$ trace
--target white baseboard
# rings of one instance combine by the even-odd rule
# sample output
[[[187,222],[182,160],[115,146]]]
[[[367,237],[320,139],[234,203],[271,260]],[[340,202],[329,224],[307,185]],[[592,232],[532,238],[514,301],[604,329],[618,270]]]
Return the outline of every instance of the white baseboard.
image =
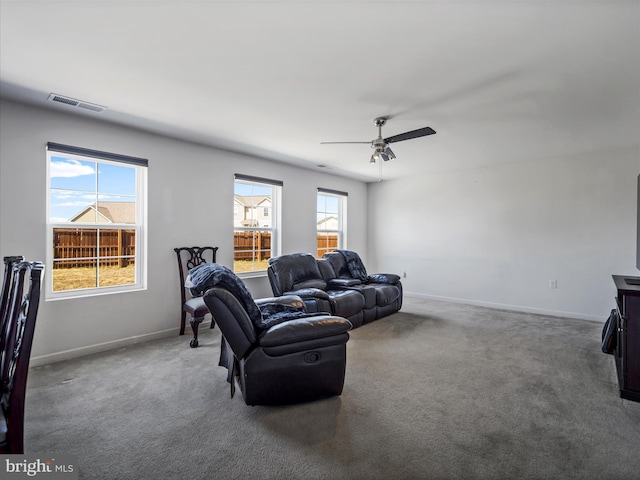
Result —
[[[419,298],[433,300],[487,307],[503,310],[507,310],[557,317],[569,318],[582,320],[593,321],[603,323],[606,319],[582,313],[569,312],[544,309],[515,305],[497,303],[450,297],[441,296],[409,292],[404,292],[405,297]]]
[[[34,357],[30,358],[30,367],[35,367],[75,358],[110,350],[167,337],[177,335],[177,328],[173,328],[147,334],[140,335],[92,345]],[[188,324],[183,337],[187,346],[192,336],[192,332]],[[204,321],[199,328],[209,328],[211,321]]]
[[[165,330],[92,345],[34,357],[30,361],[30,366],[35,367],[92,354],[171,336],[176,334],[176,328]],[[405,297],[449,302],[480,306],[504,310],[509,310],[527,313],[592,321],[603,323],[606,319],[586,314],[571,312],[559,311],[514,305],[466,299],[409,292],[404,292]],[[209,328],[211,321],[206,321],[201,324],[201,328]],[[184,337],[186,339],[191,336],[191,330],[187,327]]]

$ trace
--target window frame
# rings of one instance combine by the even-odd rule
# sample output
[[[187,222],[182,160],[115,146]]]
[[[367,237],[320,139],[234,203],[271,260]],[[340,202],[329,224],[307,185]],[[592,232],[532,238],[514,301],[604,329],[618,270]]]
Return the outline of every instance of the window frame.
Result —
[[[320,234],[337,233],[338,242],[337,249],[347,249],[347,205],[348,193],[331,189],[319,188],[318,187],[316,197],[316,239]],[[317,225],[321,222],[318,218],[322,213],[327,219],[327,214],[332,212],[323,211],[321,212],[318,208],[318,201],[321,196],[335,198],[338,200],[338,210],[337,229],[319,229]],[[323,248],[325,254],[331,251],[334,251],[327,248]],[[318,245],[316,250],[321,250]],[[322,259],[322,255],[316,257]]]
[[[236,249],[235,236],[236,232],[258,232],[269,231],[271,235],[270,242],[270,254],[269,258],[277,256],[281,254],[281,235],[282,227],[281,214],[283,182],[282,181],[240,174],[234,174],[234,218],[233,233],[234,237],[233,246],[233,270],[236,275],[241,278],[261,277],[267,275],[267,269],[254,269],[247,271],[236,271]],[[258,205],[253,206],[253,210],[256,215],[254,219],[258,224],[249,226],[236,226],[235,220],[236,204],[236,184],[241,184],[271,189],[271,208]],[[268,219],[271,226],[260,225],[259,219]],[[252,261],[255,262],[256,250],[255,244],[251,251],[253,254]],[[243,214],[247,207],[244,206],[240,209]],[[264,215],[266,207],[269,211],[269,215]]]
[[[47,247],[46,262],[49,279],[46,283],[45,294],[45,301],[87,297],[147,290],[147,224],[148,160],[139,158],[49,142],[46,149],[46,177],[47,181],[46,208],[46,237]],[[56,222],[51,220],[51,202],[52,192],[51,161],[52,157],[62,157],[72,160],[95,163],[98,168],[101,164],[135,168],[135,223],[114,223],[106,224],[98,221],[92,222]],[[99,286],[69,290],[55,291],[53,277],[54,267],[54,233],[55,229],[80,229],[95,230],[97,238],[96,248],[98,249],[95,257],[96,265],[96,274],[99,279],[101,258],[128,258],[128,254],[121,257],[99,257],[99,237],[101,231],[116,230],[131,230],[135,231],[134,266],[134,283],[109,286]],[[97,198],[110,192],[100,192],[97,185],[93,193]]]

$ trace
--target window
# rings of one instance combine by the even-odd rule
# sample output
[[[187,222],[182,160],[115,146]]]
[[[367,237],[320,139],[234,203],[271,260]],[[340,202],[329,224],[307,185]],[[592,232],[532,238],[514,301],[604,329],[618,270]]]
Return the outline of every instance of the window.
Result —
[[[347,193],[324,189],[319,188],[317,196],[317,257],[321,258],[324,254],[337,249],[342,249],[346,248],[346,205]]]
[[[145,289],[145,219],[147,160],[81,148],[49,143],[47,149],[48,198],[47,203],[47,236],[48,242],[47,271],[52,272],[52,278],[47,287],[47,298],[52,299]]]
[[[267,270],[269,258],[279,255],[279,216],[279,201],[281,193],[282,182],[278,181],[236,174],[234,186],[234,271],[242,276]]]

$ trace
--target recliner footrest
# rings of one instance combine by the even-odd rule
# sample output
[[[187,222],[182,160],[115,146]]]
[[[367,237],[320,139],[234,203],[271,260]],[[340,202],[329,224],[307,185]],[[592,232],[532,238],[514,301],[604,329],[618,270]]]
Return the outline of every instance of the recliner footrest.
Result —
[[[338,345],[346,344],[349,339],[349,335],[347,332],[337,335],[292,343],[270,347],[263,347],[263,351],[270,356],[281,356],[299,352],[317,349]]]

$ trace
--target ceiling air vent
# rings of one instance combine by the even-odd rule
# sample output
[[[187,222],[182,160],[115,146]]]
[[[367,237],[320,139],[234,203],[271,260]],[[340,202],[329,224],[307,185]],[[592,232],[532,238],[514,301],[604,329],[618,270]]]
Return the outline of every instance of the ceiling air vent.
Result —
[[[48,96],[48,100],[55,102],[61,103],[75,107],[93,111],[96,112],[100,112],[104,111],[107,107],[102,106],[60,95],[52,93]]]

